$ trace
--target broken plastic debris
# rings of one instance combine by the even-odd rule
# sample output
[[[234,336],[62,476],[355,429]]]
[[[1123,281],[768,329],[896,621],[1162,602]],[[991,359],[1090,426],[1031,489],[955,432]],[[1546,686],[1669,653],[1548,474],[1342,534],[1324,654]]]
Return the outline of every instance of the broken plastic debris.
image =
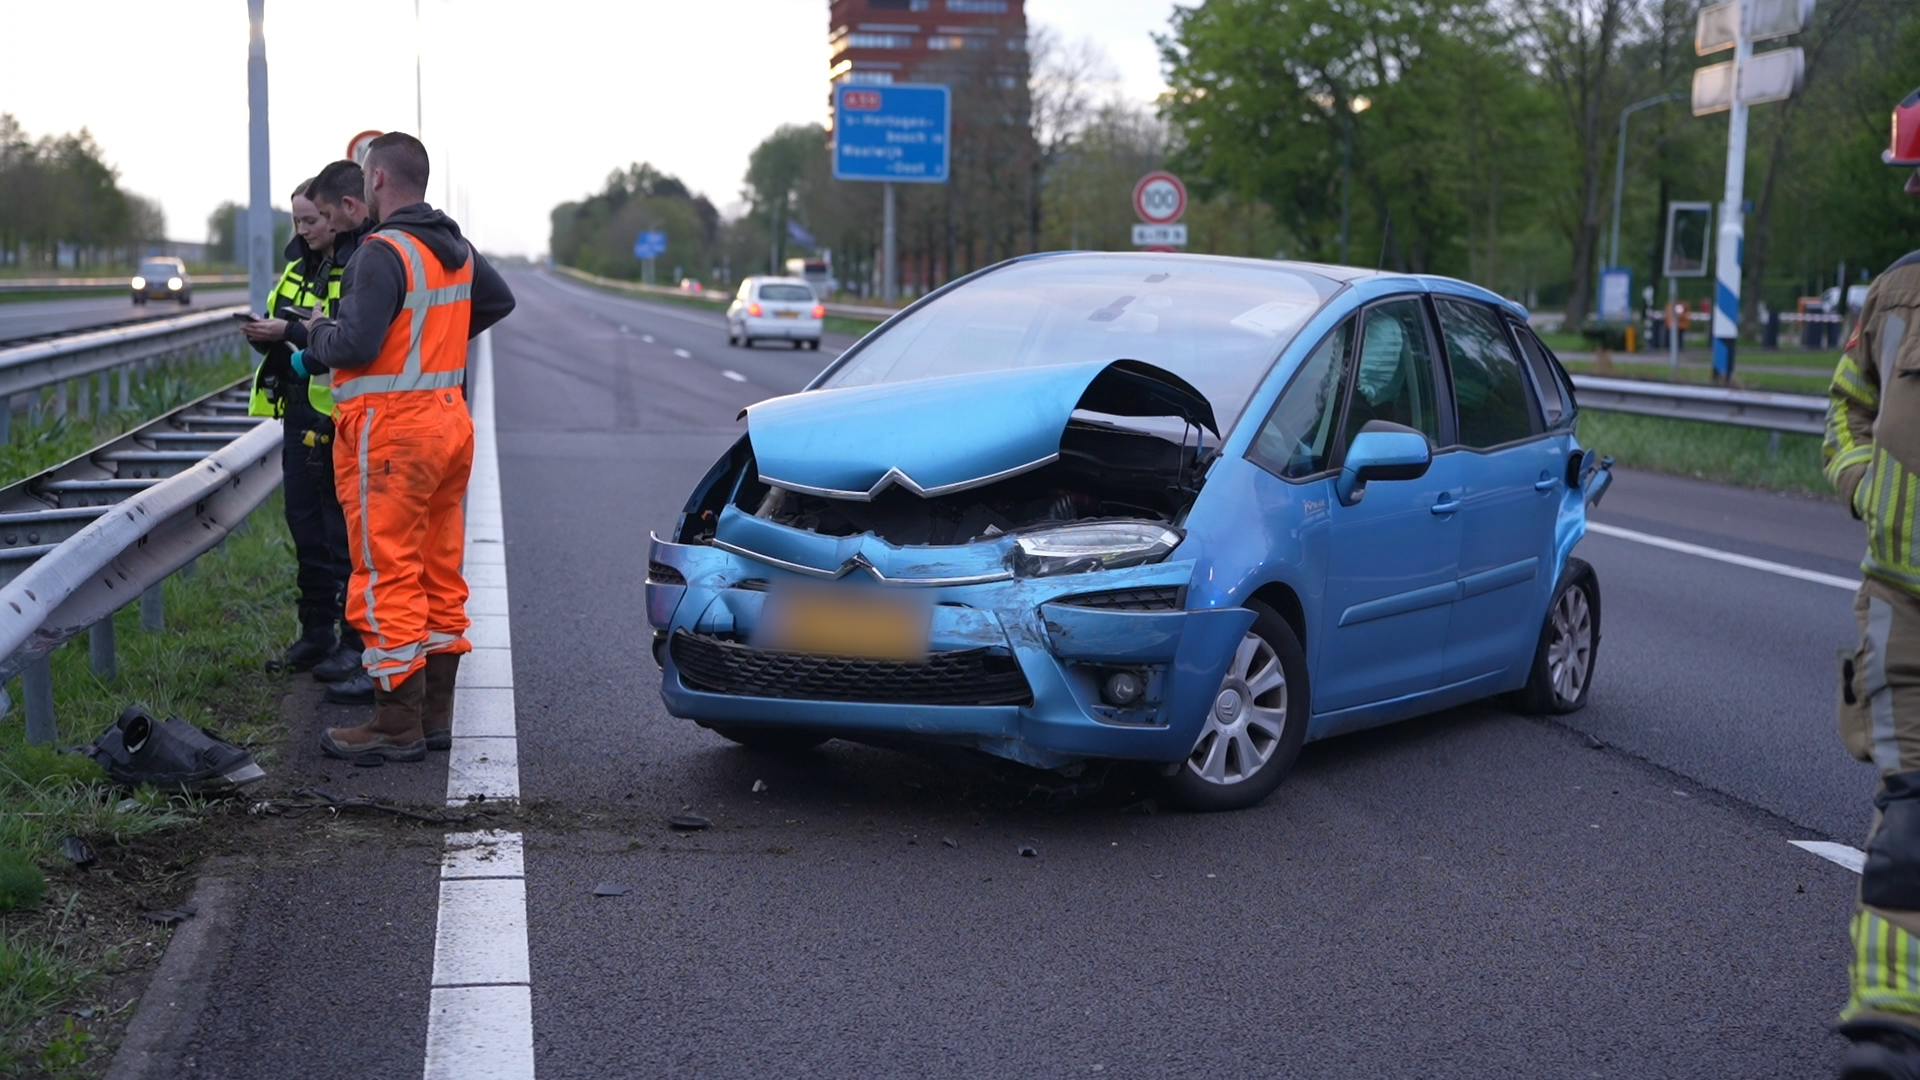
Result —
[[[195,912],[192,907],[184,907],[176,909],[163,909],[147,911],[142,913],[142,918],[149,922],[165,927],[173,927],[186,919],[194,916]]]
[[[761,793],[767,791],[767,785],[764,780],[756,779],[753,784],[751,789],[753,793]]]
[[[668,824],[674,831],[698,831],[710,828],[712,824],[710,820],[697,814],[679,814],[670,818]]]
[[[592,891],[592,895],[599,897],[614,897],[626,895],[630,892],[630,888],[609,882],[601,882]]]
[[[175,716],[160,722],[140,706],[132,706],[85,751],[114,782],[129,789],[143,785],[183,793],[212,794],[230,791],[265,778],[265,774],[248,752]]]
[[[1020,856],[1024,858],[1033,858],[1037,857],[1038,853],[1037,849],[1032,846],[1021,846],[1019,849]]]
[[[949,837],[943,837],[941,842],[945,847],[952,848],[957,848],[959,846],[955,840]]]
[[[93,848],[82,838],[75,836],[68,836],[62,840],[61,850],[64,857],[78,869],[87,869],[97,861],[97,856]]]

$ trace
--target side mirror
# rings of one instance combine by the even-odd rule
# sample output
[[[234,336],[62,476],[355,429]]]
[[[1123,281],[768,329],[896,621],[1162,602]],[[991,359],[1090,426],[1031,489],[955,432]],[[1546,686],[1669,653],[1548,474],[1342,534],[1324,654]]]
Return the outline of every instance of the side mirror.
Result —
[[[1356,436],[1347,451],[1342,469],[1336,480],[1336,491],[1341,504],[1349,506],[1359,502],[1369,481],[1413,480],[1424,476],[1431,465],[1432,449],[1426,435],[1405,426],[1375,419],[1367,423]]]

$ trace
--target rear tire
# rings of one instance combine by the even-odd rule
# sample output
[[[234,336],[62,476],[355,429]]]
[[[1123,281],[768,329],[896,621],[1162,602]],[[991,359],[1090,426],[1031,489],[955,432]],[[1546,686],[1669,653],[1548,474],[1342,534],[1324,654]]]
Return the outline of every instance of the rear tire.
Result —
[[[1515,703],[1521,711],[1536,715],[1566,715],[1585,707],[1590,694],[1600,638],[1600,609],[1597,579],[1590,565],[1583,560],[1571,558],[1548,607],[1527,684],[1516,696]]]
[[[1169,800],[1186,809],[1205,812],[1245,809],[1259,804],[1277,788],[1294,765],[1304,744],[1311,703],[1306,656],[1292,627],[1273,609],[1254,600],[1248,606],[1256,616],[1214,698],[1207,703],[1208,719],[1189,756],[1163,782]]]
[[[814,339],[807,343],[808,347],[811,351],[818,351],[821,343],[819,339]]]
[[[799,339],[793,339],[790,343],[792,349],[796,351],[801,350],[804,346],[804,342]]]
[[[806,731],[776,728],[734,727],[712,727],[715,733],[750,750],[778,754],[802,753],[828,741],[828,736]]]

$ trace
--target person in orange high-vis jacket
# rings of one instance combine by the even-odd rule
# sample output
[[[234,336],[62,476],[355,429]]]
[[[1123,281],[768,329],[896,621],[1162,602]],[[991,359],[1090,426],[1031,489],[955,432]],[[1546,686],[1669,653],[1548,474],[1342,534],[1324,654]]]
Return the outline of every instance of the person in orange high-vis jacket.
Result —
[[[513,297],[501,278],[461,235],[455,222],[424,204],[429,162],[424,147],[410,135],[391,133],[374,140],[364,163],[366,201],[378,222],[347,263],[337,317],[310,323],[307,348],[293,359],[299,373],[331,369],[336,412],[335,471],[353,562],[346,617],[365,639],[364,666],[375,683],[375,713],[367,724],[325,730],[320,739],[324,753],[348,760],[422,761],[428,749],[449,749],[458,657],[468,651],[467,587],[460,571],[464,544],[463,502],[473,459],[474,437],[463,389],[468,340],[512,311]]]

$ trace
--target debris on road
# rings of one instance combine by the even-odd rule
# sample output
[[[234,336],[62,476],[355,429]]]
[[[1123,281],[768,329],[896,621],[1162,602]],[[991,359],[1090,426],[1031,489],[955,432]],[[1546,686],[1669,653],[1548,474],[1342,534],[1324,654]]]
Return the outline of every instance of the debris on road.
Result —
[[[68,836],[61,841],[61,853],[75,868],[84,870],[93,866],[97,861],[97,854],[87,841],[77,836]]]
[[[958,849],[958,843],[950,837],[943,837],[941,842],[945,847]]]
[[[169,928],[176,926],[185,920],[194,916],[196,912],[192,906],[187,905],[180,908],[150,910],[142,912],[142,917],[145,921]]]
[[[1019,855],[1024,858],[1033,858],[1037,857],[1038,853],[1037,849],[1032,846],[1021,846],[1019,849]]]
[[[626,895],[632,890],[628,887],[619,885],[609,882],[601,882],[592,891],[592,895],[598,897],[616,897]]]
[[[753,793],[762,793],[766,791],[768,787],[764,780],[756,779],[753,784],[751,789]]]
[[[174,716],[159,722],[141,706],[130,706],[84,753],[102,767],[112,781],[129,790],[143,785],[181,793],[211,795],[227,793],[265,778],[266,774],[247,751]]]
[[[710,828],[712,823],[708,818],[695,814],[679,814],[670,818],[668,822],[670,828],[676,831],[687,832],[704,830]]]

